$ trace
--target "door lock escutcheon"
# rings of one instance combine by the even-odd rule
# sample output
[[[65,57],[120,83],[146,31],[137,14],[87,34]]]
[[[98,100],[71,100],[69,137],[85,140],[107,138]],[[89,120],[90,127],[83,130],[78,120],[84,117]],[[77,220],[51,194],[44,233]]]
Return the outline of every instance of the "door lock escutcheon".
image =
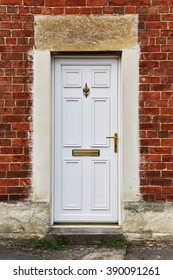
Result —
[[[108,136],[105,138],[110,139],[114,139],[114,153],[117,153],[118,143],[118,134],[116,133],[114,133],[114,136]]]

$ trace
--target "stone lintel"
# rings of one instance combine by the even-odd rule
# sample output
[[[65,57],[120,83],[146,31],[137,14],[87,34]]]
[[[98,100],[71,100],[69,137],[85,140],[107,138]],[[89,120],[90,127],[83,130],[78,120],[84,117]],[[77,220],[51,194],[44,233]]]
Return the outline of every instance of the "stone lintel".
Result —
[[[102,16],[94,15],[75,15],[55,16],[43,15],[41,16],[35,16],[35,21],[36,25],[35,30],[35,46],[37,50],[61,51],[113,51],[131,48],[137,45],[137,23],[138,19],[136,15],[106,15]]]

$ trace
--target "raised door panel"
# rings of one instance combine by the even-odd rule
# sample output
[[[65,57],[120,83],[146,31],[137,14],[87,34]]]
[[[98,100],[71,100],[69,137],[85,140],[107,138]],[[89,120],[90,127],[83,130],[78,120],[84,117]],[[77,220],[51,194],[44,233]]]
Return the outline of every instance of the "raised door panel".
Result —
[[[66,88],[80,88],[82,85],[82,70],[76,69],[77,70],[68,69],[64,69],[63,74],[63,87]]]
[[[92,87],[97,88],[104,88],[109,87],[110,83],[110,76],[109,72],[110,73],[108,69],[104,70],[105,69],[100,69],[98,70],[92,70]]]
[[[106,136],[109,135],[109,125],[110,121],[109,114],[109,99],[107,98],[98,98],[96,99],[92,99],[92,141],[92,145],[93,147],[96,146],[108,147],[109,146],[109,142],[106,140]]]
[[[81,132],[82,134],[82,126],[81,128],[82,122],[82,116],[81,109],[82,111],[81,104],[81,99],[75,99],[65,98],[64,101],[64,106],[63,115],[64,123],[63,127],[64,133],[64,139],[63,144],[64,142],[64,147],[69,146],[81,146],[82,137]]]
[[[81,185],[82,187],[81,180],[81,162],[78,160],[73,161],[67,160],[65,160],[63,166],[63,180],[62,199],[63,203],[62,208],[62,210],[76,209],[80,210],[82,206],[81,191]]]
[[[109,195],[110,191],[109,176],[109,161],[93,161],[92,164],[92,210],[97,209],[103,210],[107,209],[106,210],[110,209],[110,199]]]

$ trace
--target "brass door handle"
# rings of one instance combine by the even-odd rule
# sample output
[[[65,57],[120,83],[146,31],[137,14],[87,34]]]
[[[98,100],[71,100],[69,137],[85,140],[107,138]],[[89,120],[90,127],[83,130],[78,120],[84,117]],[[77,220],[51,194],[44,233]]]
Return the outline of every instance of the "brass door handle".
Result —
[[[114,136],[108,136],[105,138],[110,139],[114,139],[114,153],[117,153],[118,139],[118,134],[116,133],[114,133]]]

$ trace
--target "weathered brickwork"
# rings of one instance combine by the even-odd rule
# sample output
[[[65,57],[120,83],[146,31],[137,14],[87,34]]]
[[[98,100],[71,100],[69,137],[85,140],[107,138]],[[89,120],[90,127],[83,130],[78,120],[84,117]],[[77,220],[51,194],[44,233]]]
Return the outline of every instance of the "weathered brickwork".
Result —
[[[87,15],[92,14],[98,15],[111,14],[138,14],[139,18],[138,34],[140,50],[140,91],[139,95],[140,131],[140,147],[141,163],[140,167],[141,189],[142,198],[146,201],[173,201],[173,84],[173,0],[35,0],[0,0],[0,115],[0,201],[6,202],[13,201],[21,201],[29,198],[31,187],[31,180],[32,164],[31,160],[32,136],[32,115],[33,73],[33,58],[32,54],[34,46],[34,15],[48,15],[83,14]]]

